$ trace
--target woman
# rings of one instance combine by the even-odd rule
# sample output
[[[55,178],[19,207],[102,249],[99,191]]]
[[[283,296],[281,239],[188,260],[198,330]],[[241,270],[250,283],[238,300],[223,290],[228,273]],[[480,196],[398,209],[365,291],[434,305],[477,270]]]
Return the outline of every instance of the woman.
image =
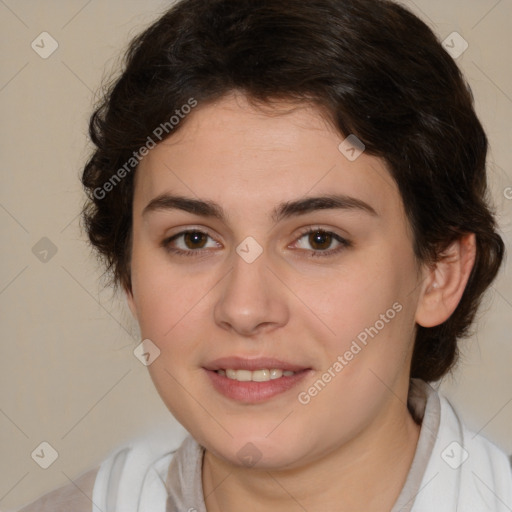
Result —
[[[468,333],[481,297],[498,272],[505,251],[486,198],[486,136],[473,108],[471,93],[456,65],[428,27],[405,8],[385,0],[182,0],[130,44],[125,69],[91,119],[90,134],[96,148],[81,179],[89,197],[83,213],[89,239],[105,262],[114,286],[123,289],[144,341],[137,349],[164,403],[190,434],[177,449],[164,442],[156,450],[143,441],[112,454],[73,486],[57,490],[23,510],[92,510],[230,512],[236,510],[334,510],[397,511],[511,510],[512,480],[508,457],[491,442],[467,429],[448,402],[428,384],[444,376],[457,361],[457,341]]]

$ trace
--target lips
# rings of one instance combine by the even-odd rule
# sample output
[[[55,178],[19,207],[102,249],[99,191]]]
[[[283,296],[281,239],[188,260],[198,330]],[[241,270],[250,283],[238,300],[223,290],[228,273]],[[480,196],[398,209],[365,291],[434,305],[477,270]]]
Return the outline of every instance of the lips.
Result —
[[[235,357],[226,357],[217,359],[203,366],[205,369],[213,371],[233,369],[234,370],[242,370],[255,371],[265,369],[275,369],[297,373],[298,372],[309,369],[309,367],[307,366],[281,360],[281,359],[265,357],[263,358],[254,358],[252,359],[233,356]]]
[[[214,360],[203,367],[214,389],[221,394],[232,400],[249,404],[254,404],[263,402],[292,389],[296,386],[311,373],[312,369],[304,365],[275,358],[260,358],[227,357]]]

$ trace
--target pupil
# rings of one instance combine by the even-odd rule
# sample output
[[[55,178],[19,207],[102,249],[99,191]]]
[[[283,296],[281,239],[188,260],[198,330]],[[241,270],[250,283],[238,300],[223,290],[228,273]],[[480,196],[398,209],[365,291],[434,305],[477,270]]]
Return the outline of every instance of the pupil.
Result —
[[[189,232],[191,233],[186,233],[185,238],[185,242],[188,248],[197,248],[198,247],[197,243],[199,242],[201,249],[204,245],[204,241],[205,243],[204,237],[205,239],[204,234],[197,232]],[[203,244],[200,244],[201,240],[202,237],[203,239]],[[192,247],[188,243],[191,242]]]
[[[330,245],[331,241],[331,235],[327,233],[321,232],[315,232],[310,235],[310,242],[313,247],[320,245],[322,247],[316,247],[319,249],[323,250],[327,249]]]

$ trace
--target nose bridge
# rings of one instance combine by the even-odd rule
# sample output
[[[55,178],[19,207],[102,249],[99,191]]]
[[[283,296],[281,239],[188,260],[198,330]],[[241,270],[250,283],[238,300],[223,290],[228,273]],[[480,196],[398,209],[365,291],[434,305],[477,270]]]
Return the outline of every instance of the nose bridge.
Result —
[[[286,302],[286,297],[282,289],[283,285],[275,277],[269,267],[271,263],[266,252],[256,246],[253,240],[246,240],[239,245],[232,259],[232,269],[226,278],[215,306],[214,314],[216,323],[224,328],[229,328],[245,335],[254,334],[263,328],[269,329],[283,325],[288,319],[288,308]]]

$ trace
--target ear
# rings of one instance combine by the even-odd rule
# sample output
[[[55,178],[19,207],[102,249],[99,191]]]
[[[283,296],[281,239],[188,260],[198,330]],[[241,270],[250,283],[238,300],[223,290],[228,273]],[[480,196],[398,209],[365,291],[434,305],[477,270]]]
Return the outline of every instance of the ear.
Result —
[[[132,290],[125,287],[123,287],[123,291],[125,295],[127,303],[134,318],[137,320],[137,316],[136,307],[133,295]]]
[[[439,261],[426,270],[426,276],[419,299],[416,315],[416,322],[423,327],[433,327],[439,325],[448,319],[458,306],[475,262],[476,252],[476,238],[474,234],[470,233],[453,242],[443,253]]]

